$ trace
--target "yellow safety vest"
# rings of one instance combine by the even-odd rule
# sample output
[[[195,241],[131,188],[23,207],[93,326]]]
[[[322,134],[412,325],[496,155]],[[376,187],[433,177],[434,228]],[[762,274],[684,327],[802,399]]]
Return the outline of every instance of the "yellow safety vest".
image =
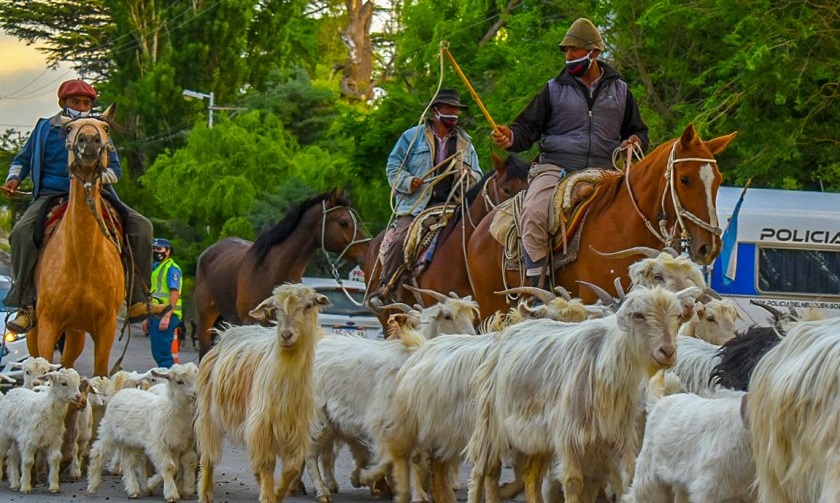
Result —
[[[176,264],[172,258],[170,257],[155,268],[152,274],[152,297],[154,302],[164,304],[169,303],[169,298],[170,288],[166,281],[170,267],[176,267],[180,271],[180,267]],[[182,309],[181,294],[172,313],[176,315],[182,320]],[[179,280],[179,293],[181,293],[180,282]]]

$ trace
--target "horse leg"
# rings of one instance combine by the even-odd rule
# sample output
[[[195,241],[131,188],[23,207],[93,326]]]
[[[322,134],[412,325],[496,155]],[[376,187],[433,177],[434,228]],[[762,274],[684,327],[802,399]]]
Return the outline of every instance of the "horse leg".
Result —
[[[205,306],[204,310],[199,310],[199,325],[198,329],[199,351],[199,357],[202,358],[210,350],[212,341],[212,329],[217,320],[220,316],[220,312],[212,306]]]
[[[39,324],[39,328],[37,332],[37,352],[31,356],[39,356],[44,358],[51,362],[53,361],[56,343],[60,334],[60,331],[57,324],[47,316],[40,316]]]
[[[85,343],[85,331],[65,331],[65,340],[64,349],[61,355],[61,363],[64,368],[72,368],[75,362],[81,355],[83,351]]]
[[[93,376],[108,376],[109,370],[109,358],[116,334],[117,324],[117,320],[115,316],[106,317],[98,323],[97,329],[91,333],[94,343],[94,357]]]
[[[30,330],[27,334],[26,340],[26,344],[28,352],[33,357],[39,355],[38,346],[38,341],[39,327],[37,326]]]

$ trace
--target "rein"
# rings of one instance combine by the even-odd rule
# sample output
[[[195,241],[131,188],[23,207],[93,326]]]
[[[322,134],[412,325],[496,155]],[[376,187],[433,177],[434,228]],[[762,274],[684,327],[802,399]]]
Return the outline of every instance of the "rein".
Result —
[[[658,222],[659,230],[654,227],[652,223],[644,214],[639,207],[630,184],[630,152],[628,152],[628,161],[625,171],[625,184],[634,208],[651,234],[666,246],[677,248],[682,252],[688,252],[690,240],[684,219],[688,219],[703,229],[716,235],[720,235],[722,231],[719,227],[703,220],[696,215],[684,209],[675,188],[675,173],[674,164],[681,162],[707,162],[716,164],[716,160],[712,158],[676,158],[676,150],[679,138],[672,145],[664,174],[665,182],[660,204],[660,212],[661,218]],[[665,204],[669,191],[676,214],[676,221],[672,230],[668,232],[666,227],[667,223],[665,216]],[[675,236],[680,228],[680,238],[678,244]]]
[[[338,283],[346,297],[357,307],[362,307],[365,305],[356,301],[348,292],[344,286],[336,265],[351,247],[357,244],[367,242],[371,240],[371,238],[354,239],[350,241],[338,255],[334,261],[330,259],[329,253],[326,249],[324,244],[326,235],[326,230],[327,214],[335,210],[346,209],[350,215],[353,222],[353,236],[355,237],[358,231],[361,227],[359,223],[361,219],[353,208],[346,206],[335,206],[331,208],[326,208],[326,201],[322,201],[322,218],[321,227],[320,248],[328,263],[332,274]]]

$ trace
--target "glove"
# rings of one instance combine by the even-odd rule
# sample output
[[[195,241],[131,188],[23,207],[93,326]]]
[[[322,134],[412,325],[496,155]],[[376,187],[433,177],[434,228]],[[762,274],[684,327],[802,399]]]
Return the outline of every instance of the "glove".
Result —
[[[501,148],[506,149],[510,148],[513,142],[512,137],[513,136],[512,132],[508,126],[503,126],[499,126],[491,132],[491,136],[495,144]]]

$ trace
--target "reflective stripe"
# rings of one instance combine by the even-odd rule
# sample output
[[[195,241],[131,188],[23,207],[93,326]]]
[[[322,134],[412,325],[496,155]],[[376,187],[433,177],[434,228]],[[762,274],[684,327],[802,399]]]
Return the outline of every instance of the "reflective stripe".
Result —
[[[170,289],[168,284],[165,280],[168,276],[170,268],[177,265],[171,257],[157,266],[152,273],[151,283],[153,300],[157,303],[165,304],[169,302],[169,297]],[[180,318],[182,318],[182,299],[180,295],[172,312]]]

